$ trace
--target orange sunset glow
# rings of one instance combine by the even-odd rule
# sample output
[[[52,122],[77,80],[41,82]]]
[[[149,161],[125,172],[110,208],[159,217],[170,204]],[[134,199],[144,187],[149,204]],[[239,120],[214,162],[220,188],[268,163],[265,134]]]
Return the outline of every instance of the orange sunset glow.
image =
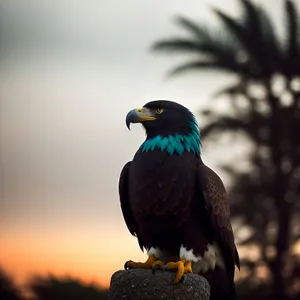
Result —
[[[131,258],[144,260],[145,255],[140,250],[134,238],[124,230],[119,231],[114,230],[103,232],[97,242],[94,236],[100,236],[98,231],[88,233],[78,230],[75,232],[47,232],[33,236],[24,234],[9,236],[5,235],[1,235],[1,256],[0,265],[15,275],[16,279],[19,283],[24,284],[30,277],[30,275],[50,273],[57,275],[70,275],[80,279],[86,282],[95,282],[105,287],[109,286],[110,277],[115,271],[123,268],[124,262]],[[80,237],[80,242],[77,241]]]

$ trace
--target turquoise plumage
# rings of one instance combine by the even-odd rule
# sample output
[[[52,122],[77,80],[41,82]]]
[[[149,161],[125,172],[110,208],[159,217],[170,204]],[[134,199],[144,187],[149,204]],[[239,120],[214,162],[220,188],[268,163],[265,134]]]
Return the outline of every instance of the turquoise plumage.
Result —
[[[191,131],[190,133],[183,135],[175,134],[177,135],[170,135],[166,137],[163,137],[159,135],[144,141],[141,147],[142,152],[147,152],[151,151],[152,153],[155,149],[159,149],[162,151],[167,151],[169,155],[177,154],[178,156],[182,155],[184,151],[191,152],[197,155],[201,154],[200,148],[201,144],[201,138],[197,122],[193,115],[190,123]]]

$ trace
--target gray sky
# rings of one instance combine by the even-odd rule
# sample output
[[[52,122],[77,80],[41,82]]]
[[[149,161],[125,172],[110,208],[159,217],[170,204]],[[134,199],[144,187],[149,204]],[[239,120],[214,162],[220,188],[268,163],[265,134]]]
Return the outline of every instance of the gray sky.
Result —
[[[81,243],[90,242],[84,240],[85,232],[93,232],[93,239],[100,239],[104,237],[103,229],[110,228],[115,233],[128,236],[128,242],[134,244],[130,238],[120,212],[117,190],[119,175],[124,164],[131,159],[144,137],[144,131],[138,126],[133,126],[131,133],[125,127],[124,118],[129,109],[141,106],[152,99],[170,99],[182,103],[195,112],[210,101],[213,93],[234,78],[210,73],[199,73],[166,80],[166,72],[180,59],[163,55],[154,55],[149,50],[150,45],[160,38],[178,35],[183,32],[171,22],[175,16],[182,15],[214,26],[216,22],[209,9],[212,4],[234,15],[238,13],[237,1],[231,0],[162,0],[143,1],[133,0],[119,1],[115,0],[15,1],[1,1],[6,54],[2,55],[1,84],[1,107],[0,146],[2,173],[2,183],[5,187],[0,205],[0,218],[3,229],[0,233],[7,241],[13,236],[17,239],[26,234],[29,240],[60,230],[67,235],[77,234],[80,227],[82,235],[76,236]],[[215,150],[203,148],[204,160],[214,168],[225,157]],[[277,21],[281,18],[281,0],[264,0],[264,4]],[[234,153],[242,158],[244,153]],[[138,247],[133,246],[136,252]]]

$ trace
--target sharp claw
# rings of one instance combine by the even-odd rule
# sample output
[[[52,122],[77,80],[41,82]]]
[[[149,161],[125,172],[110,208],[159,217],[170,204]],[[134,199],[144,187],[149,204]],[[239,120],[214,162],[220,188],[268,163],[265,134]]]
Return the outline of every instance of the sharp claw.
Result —
[[[176,269],[175,285],[180,284],[178,283],[183,283],[184,279],[184,274],[192,272],[192,270],[191,261],[187,261],[184,259],[179,260],[181,261],[173,262],[168,262],[164,267],[164,269],[169,270],[175,271]]]
[[[184,273],[178,282],[175,281],[174,283],[174,287],[178,287],[177,286],[184,283],[186,275],[185,277]]]
[[[128,270],[129,269],[128,264],[128,263],[133,261],[130,260],[126,262],[125,261],[124,268],[126,270]]]
[[[158,270],[163,271],[160,265],[159,264],[155,264],[155,265],[152,269],[152,274],[153,274]]]

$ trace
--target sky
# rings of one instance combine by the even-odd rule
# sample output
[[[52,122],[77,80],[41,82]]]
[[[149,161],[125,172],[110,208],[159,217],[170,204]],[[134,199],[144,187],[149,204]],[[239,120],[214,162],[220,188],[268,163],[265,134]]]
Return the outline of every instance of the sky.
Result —
[[[0,62],[0,185],[0,264],[20,282],[24,282],[33,274],[69,274],[107,286],[112,274],[123,267],[124,262],[130,259],[142,261],[146,257],[139,249],[136,239],[130,235],[123,220],[118,200],[118,179],[123,165],[132,158],[144,138],[144,131],[138,126],[133,126],[129,132],[125,125],[125,116],[128,111],[155,99],[169,99],[184,104],[196,114],[200,107],[211,105],[213,93],[235,79],[227,74],[199,73],[170,79],[166,78],[167,71],[184,58],[153,54],[149,47],[159,39],[182,34],[182,30],[174,26],[174,17],[179,15],[188,17],[213,27],[219,25],[211,12],[211,6],[216,6],[233,15],[240,13],[236,0],[167,0],[163,1],[111,0],[17,1],[1,1],[2,51]],[[245,153],[229,153],[225,155],[204,145],[203,156],[205,162],[217,171],[219,163],[234,155],[242,160]],[[282,0],[264,0],[264,5],[277,23],[282,19]],[[223,109],[219,103],[215,108]]]

